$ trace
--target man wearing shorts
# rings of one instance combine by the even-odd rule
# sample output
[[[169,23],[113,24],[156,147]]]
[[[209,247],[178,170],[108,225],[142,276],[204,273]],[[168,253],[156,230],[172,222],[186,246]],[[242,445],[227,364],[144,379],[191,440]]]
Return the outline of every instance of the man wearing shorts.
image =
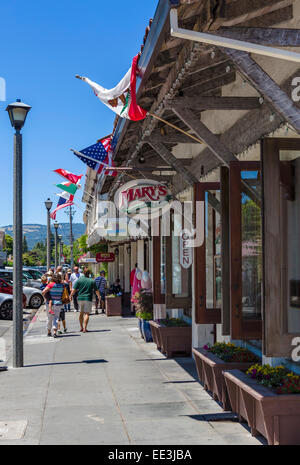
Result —
[[[105,272],[103,269],[100,273],[100,276],[95,279],[96,288],[99,290],[100,296],[101,297],[100,304],[102,311],[102,313],[104,313],[105,303],[105,296],[107,283],[105,277]],[[98,303],[96,298],[96,314],[98,314]]]
[[[75,293],[76,293],[77,298],[79,306],[80,316],[79,314],[80,331],[85,333],[88,332],[87,328],[90,314],[92,309],[92,300],[95,291],[100,301],[100,294],[93,279],[89,277],[90,275],[90,271],[86,266],[83,271],[83,276],[78,279],[73,286],[70,298],[72,299]]]

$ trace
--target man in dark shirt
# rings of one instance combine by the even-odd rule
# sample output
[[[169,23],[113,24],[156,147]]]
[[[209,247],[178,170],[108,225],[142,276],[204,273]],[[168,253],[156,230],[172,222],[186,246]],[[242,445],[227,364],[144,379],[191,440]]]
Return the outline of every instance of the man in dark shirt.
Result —
[[[96,288],[97,288],[100,294],[100,304],[102,311],[102,313],[104,313],[105,305],[105,296],[107,284],[105,277],[105,272],[103,269],[100,273],[100,276],[95,279]],[[98,314],[98,303],[96,299],[96,314]]]
[[[70,298],[72,299],[74,294],[76,293],[78,301],[80,313],[79,318],[80,327],[80,331],[85,333],[88,332],[87,327],[89,319],[90,314],[92,309],[92,300],[95,291],[100,300],[100,295],[99,291],[96,287],[95,281],[90,277],[90,271],[86,266],[83,271],[83,276],[78,279],[75,283],[72,290]]]

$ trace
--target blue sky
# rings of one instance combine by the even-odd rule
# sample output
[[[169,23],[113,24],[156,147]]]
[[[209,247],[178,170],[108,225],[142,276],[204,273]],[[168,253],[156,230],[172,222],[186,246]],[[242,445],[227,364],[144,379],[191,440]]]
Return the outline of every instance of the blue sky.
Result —
[[[101,1],[97,0],[58,0],[42,2],[38,0],[0,0],[0,7],[0,76],[6,80],[6,102],[0,101],[0,150],[1,158],[0,195],[1,201],[0,226],[12,224],[12,200],[13,134],[5,107],[18,98],[32,106],[23,131],[23,223],[46,223],[46,213],[44,201],[50,196],[54,203],[59,198],[54,194],[60,190],[53,185],[63,180],[52,171],[62,167],[77,174],[86,174],[86,166],[69,151],[70,147],[79,150],[95,143],[97,139],[111,133],[115,115],[97,99],[87,85],[74,78],[75,74],[85,75],[108,88],[114,87],[128,70],[133,57],[140,49],[148,22],[154,15],[158,0]],[[75,222],[82,222],[82,211],[76,206]],[[64,213],[58,213],[57,220],[65,223],[67,218]],[[83,208],[81,201],[82,191],[76,195],[76,202]]]

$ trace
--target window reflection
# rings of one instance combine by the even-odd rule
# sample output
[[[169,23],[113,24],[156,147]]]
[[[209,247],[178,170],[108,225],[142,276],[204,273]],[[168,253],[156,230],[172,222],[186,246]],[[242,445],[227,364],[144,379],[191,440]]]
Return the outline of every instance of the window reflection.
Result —
[[[300,258],[299,254],[300,244],[300,153],[296,151],[280,151],[281,168],[281,178],[282,208],[281,212],[283,229],[282,233],[283,239],[283,282],[285,283],[283,297],[283,308],[287,317],[286,325],[289,333],[300,333]]]
[[[262,226],[261,207],[243,191],[241,200],[242,218],[242,293],[243,318],[247,319],[261,319],[262,291]],[[241,176],[242,180],[246,181],[250,185],[251,189],[260,192],[261,188],[260,177],[259,171],[242,171]]]
[[[212,205],[212,204],[216,205],[220,200],[220,192],[211,190],[206,192],[206,216],[205,214],[206,221],[205,226],[206,242],[205,240],[206,248],[206,308],[221,308],[222,295],[221,292],[221,219],[220,215]]]

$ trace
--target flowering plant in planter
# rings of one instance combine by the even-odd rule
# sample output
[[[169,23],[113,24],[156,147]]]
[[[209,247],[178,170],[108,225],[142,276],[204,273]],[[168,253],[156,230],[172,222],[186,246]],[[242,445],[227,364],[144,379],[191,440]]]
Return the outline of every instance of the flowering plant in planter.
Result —
[[[159,320],[159,322],[165,326],[170,327],[186,327],[190,326],[189,324],[182,319],[178,318],[166,318],[168,319]]]
[[[141,319],[143,319],[149,321],[153,319],[153,297],[152,293],[146,292],[142,292],[142,291],[138,293],[137,299],[137,303],[136,307],[137,309],[136,316]]]
[[[202,348],[215,355],[222,360],[226,362],[232,362],[245,363],[258,362],[258,358],[249,350],[235,345],[231,343],[225,343],[216,343],[212,346],[206,345]]]
[[[276,367],[272,367],[268,364],[264,365],[255,364],[249,368],[246,374],[257,381],[260,384],[273,390],[278,394],[300,394],[300,376],[288,371],[284,366],[280,365]]]

